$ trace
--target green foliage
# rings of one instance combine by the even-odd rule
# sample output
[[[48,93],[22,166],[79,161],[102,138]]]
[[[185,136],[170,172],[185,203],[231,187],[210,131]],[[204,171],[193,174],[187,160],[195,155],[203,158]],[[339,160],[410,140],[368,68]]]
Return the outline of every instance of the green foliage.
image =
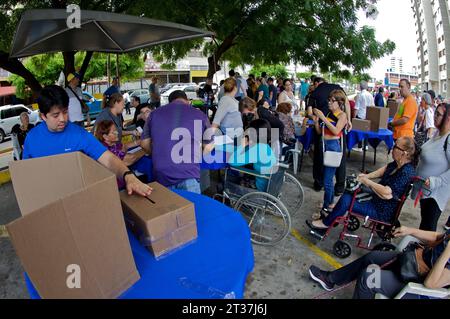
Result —
[[[297,79],[301,79],[302,80],[306,79],[310,79],[311,77],[314,73],[312,72],[300,72],[296,73],[296,75]]]
[[[391,40],[381,43],[376,40],[374,28],[366,27],[358,28],[357,12],[368,4],[369,0],[244,0],[240,1],[204,0],[181,1],[177,0],[154,0],[150,6],[146,0],[136,0],[134,4],[128,11],[134,14],[143,14],[148,17],[181,23],[215,32],[215,41],[207,41],[203,48],[204,54],[220,60],[228,60],[234,65],[263,65],[286,64],[293,60],[324,72],[334,72],[346,67],[359,74],[370,67],[372,62],[392,52],[396,46]],[[151,49],[167,59],[174,59],[184,56],[191,48],[199,46],[199,40],[178,42]]]
[[[30,71],[43,86],[53,84],[57,81],[64,66],[62,54],[47,54],[35,56],[25,59],[24,64],[26,68]],[[138,53],[134,54],[125,54],[119,56],[119,73],[123,81],[141,78],[144,74],[144,62]],[[107,66],[107,54],[99,53],[94,53],[88,68],[84,77],[84,81],[88,81],[92,79],[105,77]],[[9,79],[16,88],[16,95],[23,98],[30,93],[25,90],[25,79],[16,75],[12,75]],[[75,61],[76,69],[80,68],[86,53],[82,52],[75,55]],[[115,75],[116,65],[115,55],[111,55],[111,72]]]
[[[286,67],[283,65],[278,64],[276,65],[257,65],[252,68],[249,73],[253,74],[258,77],[259,76],[260,76],[262,72],[267,72],[268,76],[276,78],[281,78],[283,79],[288,78],[288,73]]]

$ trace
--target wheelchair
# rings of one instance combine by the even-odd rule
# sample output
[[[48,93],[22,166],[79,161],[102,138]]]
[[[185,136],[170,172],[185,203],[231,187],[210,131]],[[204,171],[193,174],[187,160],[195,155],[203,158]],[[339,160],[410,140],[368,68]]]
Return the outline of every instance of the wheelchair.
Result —
[[[271,175],[261,175],[250,169],[230,167],[225,170],[224,187],[223,194],[215,194],[214,199],[221,197],[224,204],[229,202],[230,206],[240,213],[248,223],[251,233],[251,241],[255,244],[266,246],[274,246],[286,238],[290,231],[291,227],[292,218],[302,207],[304,199],[304,192],[301,183],[293,176],[285,171],[289,166],[280,163],[272,169]],[[266,192],[262,192],[256,189],[240,185],[236,181],[236,176],[240,177],[245,176],[252,178],[261,178],[268,181]]]
[[[397,246],[392,243],[392,234],[395,228],[400,227],[399,218],[404,204],[410,195],[415,184],[419,186],[420,192],[417,194],[416,203],[423,194],[429,194],[429,190],[424,187],[424,180],[419,177],[413,177],[408,184],[405,191],[400,198],[395,198],[397,205],[396,209],[391,221],[387,222],[376,220],[366,216],[353,212],[353,208],[356,201],[370,200],[370,194],[365,193],[365,189],[360,183],[356,182],[356,176],[349,176],[346,182],[346,192],[353,193],[353,199],[346,215],[337,218],[328,229],[322,232],[315,230],[309,231],[312,235],[320,240],[323,240],[328,237],[332,229],[343,224],[343,229],[339,236],[339,240],[333,245],[333,253],[338,257],[343,259],[349,257],[352,252],[352,247],[344,240],[348,238],[357,240],[356,247],[367,250],[390,251],[396,250]],[[361,228],[369,230],[370,234],[367,243],[363,243],[362,237],[353,233]],[[372,244],[376,234],[382,241],[374,246]]]

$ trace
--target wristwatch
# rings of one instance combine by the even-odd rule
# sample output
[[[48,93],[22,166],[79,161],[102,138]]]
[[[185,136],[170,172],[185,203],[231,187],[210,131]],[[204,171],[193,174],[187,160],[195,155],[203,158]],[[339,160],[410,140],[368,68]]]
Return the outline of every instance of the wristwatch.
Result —
[[[135,173],[130,170],[126,171],[123,175],[122,178],[125,182],[125,177],[128,175],[135,175],[133,174]]]

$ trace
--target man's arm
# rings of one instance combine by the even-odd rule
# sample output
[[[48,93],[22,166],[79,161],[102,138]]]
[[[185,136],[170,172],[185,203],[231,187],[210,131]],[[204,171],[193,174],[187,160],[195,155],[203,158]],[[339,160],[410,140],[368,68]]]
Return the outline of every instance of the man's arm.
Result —
[[[116,176],[118,178],[122,179],[125,172],[129,171],[128,167],[117,157],[109,151],[105,151],[103,155],[98,158],[98,162],[113,172]],[[126,184],[126,188],[129,195],[136,193],[142,196],[147,196],[151,194],[152,188],[147,185],[142,183],[134,174],[130,174],[125,177],[124,181]]]
[[[148,154],[151,155],[151,138],[149,138],[141,140],[141,146],[144,151]]]
[[[409,120],[409,118],[404,116],[399,119],[395,120],[390,123],[391,125],[391,126],[395,127],[396,126],[400,126],[406,124]]]

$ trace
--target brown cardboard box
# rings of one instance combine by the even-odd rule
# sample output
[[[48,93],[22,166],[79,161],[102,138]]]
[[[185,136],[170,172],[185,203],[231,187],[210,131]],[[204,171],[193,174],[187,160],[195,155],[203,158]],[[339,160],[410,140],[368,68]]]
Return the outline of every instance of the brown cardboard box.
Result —
[[[371,121],[354,118],[353,120],[352,118],[352,129],[366,132],[370,131],[371,123]]]
[[[370,130],[374,132],[378,132],[379,129],[387,129],[388,125],[389,113],[389,109],[380,107],[367,107],[366,119],[371,121],[371,126]]]
[[[390,118],[394,118],[398,111],[399,105],[396,101],[388,101],[387,106],[387,107],[389,110],[389,116]]]
[[[80,152],[61,155],[14,162],[9,165],[14,189],[22,216],[7,226],[10,237],[25,270],[42,298],[117,298],[140,278],[135,265],[125,227],[115,176],[100,164]],[[79,288],[72,288],[79,283]]]
[[[149,246],[149,249],[158,257],[197,238],[197,231],[194,204],[161,185],[157,183],[151,183],[150,185],[153,189],[152,194],[146,198],[135,196],[129,196],[124,192],[120,193],[124,213],[127,221],[130,225],[132,231],[136,234],[140,241]]]

